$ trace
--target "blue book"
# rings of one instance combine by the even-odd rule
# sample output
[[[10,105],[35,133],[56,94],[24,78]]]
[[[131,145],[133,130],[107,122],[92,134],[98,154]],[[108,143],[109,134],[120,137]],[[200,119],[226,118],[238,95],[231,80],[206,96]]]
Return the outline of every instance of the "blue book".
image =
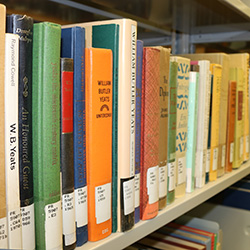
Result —
[[[141,161],[140,163],[141,149],[141,94],[142,76],[142,72],[143,50],[143,41],[137,40],[137,56],[136,63],[137,61],[136,72],[136,116],[135,143],[135,223],[139,222],[140,218],[140,169]]]
[[[87,221],[87,196],[86,173],[86,156],[85,139],[86,141],[85,128],[85,29],[80,27],[75,27],[71,28],[66,28],[62,29],[61,42],[61,57],[73,58],[74,64],[74,72],[73,107],[73,122],[74,166],[75,199],[76,223],[76,230],[77,246],[81,246],[88,240]]]

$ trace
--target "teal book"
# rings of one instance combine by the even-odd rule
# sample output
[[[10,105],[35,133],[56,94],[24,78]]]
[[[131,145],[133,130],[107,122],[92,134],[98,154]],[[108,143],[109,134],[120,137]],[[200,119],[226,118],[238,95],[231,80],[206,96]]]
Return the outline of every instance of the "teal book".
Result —
[[[33,84],[32,89],[32,124],[33,128],[32,132],[33,138],[33,167],[35,215],[36,250],[51,249],[62,249],[62,217],[60,191],[60,54],[61,26],[56,24],[45,22],[34,24],[33,32],[33,57],[32,80]]]
[[[187,142],[186,165],[186,193],[190,193],[194,191],[195,179],[195,169],[196,149],[197,127],[198,104],[198,98],[199,76],[199,65],[191,65],[191,69],[189,75],[189,93],[188,106],[188,129]]]
[[[169,204],[173,202],[175,198],[175,190],[176,168],[176,128],[177,100],[177,83],[178,67],[178,63],[176,62],[170,62],[169,79],[169,91],[168,105],[169,109],[168,120],[168,128],[167,151],[167,166],[168,170],[167,193],[167,204]]]
[[[92,25],[92,47],[97,48],[103,48],[112,50],[113,60],[113,74],[112,78],[113,82],[113,90],[112,101],[113,105],[112,112],[112,232],[117,232],[117,157],[118,153],[117,149],[118,137],[117,131],[118,133],[118,70],[119,48],[119,24],[106,24],[104,25]]]

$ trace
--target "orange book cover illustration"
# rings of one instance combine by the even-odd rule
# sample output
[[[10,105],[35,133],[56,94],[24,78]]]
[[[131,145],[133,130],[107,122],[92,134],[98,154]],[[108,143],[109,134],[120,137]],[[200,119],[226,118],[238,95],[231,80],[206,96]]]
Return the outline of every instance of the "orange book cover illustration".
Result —
[[[85,50],[86,68],[85,85],[86,95],[86,153],[88,197],[88,225],[89,241],[96,241],[107,237],[112,232],[111,219],[111,190],[112,168],[112,51],[107,49],[102,49],[90,48]]]

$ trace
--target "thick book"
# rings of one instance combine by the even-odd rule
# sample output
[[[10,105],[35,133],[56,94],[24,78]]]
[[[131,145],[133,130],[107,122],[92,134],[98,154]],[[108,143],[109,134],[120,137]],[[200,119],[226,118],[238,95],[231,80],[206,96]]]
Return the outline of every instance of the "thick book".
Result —
[[[160,84],[159,88],[160,108],[160,118],[159,147],[159,210],[164,208],[167,203],[167,151],[168,129],[167,131],[168,123],[168,115],[169,109],[168,104],[169,94],[168,89],[169,91],[169,69],[170,53],[170,49],[162,47],[155,47],[160,50]]]
[[[135,223],[137,223],[140,219],[140,177],[141,155],[141,111],[142,89],[142,74],[143,52],[143,41],[139,40],[137,40],[137,56],[136,63],[137,61],[136,68],[136,116],[135,127],[136,125],[135,132]]]
[[[145,47],[143,50],[143,58],[142,81],[142,92],[141,115],[141,168],[140,197],[141,220],[146,220],[154,217],[158,214],[159,196],[159,134],[160,126],[159,122],[160,116],[160,100],[159,96],[160,76],[160,52],[157,48]]]
[[[112,158],[112,51],[107,49],[87,48],[85,52],[86,72],[86,125],[86,151],[88,194],[88,232],[90,241],[96,241],[104,238],[111,234],[112,229],[111,202]]]
[[[226,167],[225,171],[227,172],[231,172],[234,159],[234,137],[235,125],[236,105],[236,81],[229,81],[228,94],[228,109],[227,124],[228,122],[227,128],[227,132],[226,151]]]
[[[167,149],[167,171],[168,175],[167,182],[167,204],[168,204],[172,203],[175,199],[176,167],[176,127],[177,105],[177,83],[178,67],[178,63],[176,62],[171,62],[170,60],[169,79],[169,85],[168,94],[169,92],[168,105],[169,109],[168,116],[168,125],[167,130],[168,128]]]
[[[6,7],[2,4],[0,4],[0,48],[1,46],[0,55],[0,228],[3,230],[0,230],[0,248],[7,249],[8,245],[7,236],[7,221],[6,202],[5,179],[5,111],[4,113],[5,107],[5,92],[4,88],[5,74],[5,45],[6,13]]]
[[[189,89],[188,106],[189,104],[188,111],[188,129],[187,142],[186,165],[187,169],[186,170],[186,192],[189,193],[193,192],[195,187],[195,159],[196,153],[197,131],[197,125],[198,105],[198,101],[199,79],[199,65],[191,65],[190,67],[189,80]]]
[[[19,155],[18,114],[18,75],[19,53],[19,36],[15,34],[10,34],[6,34],[5,47],[5,118],[5,162],[6,184],[6,204],[7,210],[8,232],[8,245],[10,249],[22,249],[22,235],[20,202],[19,173]]]
[[[227,110],[228,92],[229,70],[229,60],[230,62],[229,55],[228,55],[224,53],[203,53],[199,54],[189,54],[184,56],[186,56],[192,60],[208,60],[212,63],[219,64],[222,66],[221,91],[220,107],[219,124],[220,129],[219,138],[218,158],[217,173],[218,177],[219,177],[223,175],[225,171],[226,148],[226,142],[227,120]]]
[[[176,130],[176,181],[175,196],[176,198],[184,196],[186,191],[186,161],[187,141],[188,119],[188,104],[189,82],[190,59],[182,57],[176,56],[171,56],[170,59],[172,61],[176,61],[178,64],[177,90],[177,107]]]
[[[236,109],[235,120],[234,141],[234,157],[233,164],[232,168],[239,168],[243,162],[243,158],[244,138],[244,129],[243,108],[244,102],[243,98],[244,94],[243,95],[244,89],[244,73],[242,68],[234,67],[230,69],[230,77],[229,75],[230,80],[232,80],[236,81]]]
[[[68,250],[76,248],[76,239],[75,216],[75,204],[74,181],[74,167],[73,144],[73,58],[61,58],[61,143],[60,141],[61,149],[60,147],[61,155],[61,189],[62,209],[63,231],[63,248]]]
[[[210,70],[212,75],[211,78],[212,79],[211,86],[212,84],[211,91],[211,126],[210,130],[211,144],[211,151],[210,164],[209,177],[209,181],[213,181],[217,179],[218,158],[219,146],[219,134],[221,131],[219,125],[220,107],[221,85],[222,69],[221,65],[212,63],[211,65],[210,63]]]
[[[7,16],[6,32],[17,34],[19,37],[19,73],[18,86],[19,90],[18,99],[19,131],[19,166],[20,188],[21,211],[22,217],[22,240],[24,249],[35,249],[35,232],[33,186],[33,174],[32,151],[32,55],[33,33],[33,18],[25,15],[19,15],[14,14]]]
[[[137,29],[137,22],[129,19],[112,19],[112,20],[92,22],[88,23],[81,23],[64,26],[67,27],[78,26],[85,27],[86,33],[86,47],[88,48],[92,46],[92,40],[91,29],[93,25],[99,25],[114,24],[119,25],[119,38],[118,73],[118,145],[117,143],[118,150],[117,189],[117,231],[126,231],[130,229],[134,226],[134,184],[135,162],[135,113],[136,79],[136,51]]]
[[[33,31],[33,63],[32,80],[33,84],[32,93],[32,125],[33,159],[34,200],[35,208],[35,221],[36,249],[62,249],[62,217],[60,187],[60,52],[61,30],[60,25],[47,22],[34,24]]]
[[[61,57],[73,58],[74,71],[73,75],[74,79],[73,90],[73,144],[74,170],[75,202],[76,237],[77,241],[77,246],[81,246],[88,240],[87,223],[87,198],[86,165],[86,139],[85,116],[85,30],[81,27],[74,27],[70,28],[63,28],[61,34]]]

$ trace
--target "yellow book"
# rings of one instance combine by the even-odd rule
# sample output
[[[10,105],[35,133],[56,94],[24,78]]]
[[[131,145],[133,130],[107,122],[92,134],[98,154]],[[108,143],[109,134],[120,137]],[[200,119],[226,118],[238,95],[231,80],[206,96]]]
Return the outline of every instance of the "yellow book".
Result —
[[[233,164],[232,168],[239,168],[243,161],[244,136],[244,127],[243,112],[244,92],[244,72],[242,68],[236,67],[232,67],[234,68],[230,68],[230,72],[229,76],[230,80],[235,80],[236,82],[236,107],[235,126],[234,147],[234,157]]]
[[[211,151],[210,166],[209,177],[209,181],[213,181],[217,179],[218,158],[219,148],[219,129],[220,101],[221,85],[222,69],[221,65],[217,64],[210,64],[211,78],[212,83],[211,84],[211,108],[210,106],[211,114],[211,125],[210,129],[211,143]]]

